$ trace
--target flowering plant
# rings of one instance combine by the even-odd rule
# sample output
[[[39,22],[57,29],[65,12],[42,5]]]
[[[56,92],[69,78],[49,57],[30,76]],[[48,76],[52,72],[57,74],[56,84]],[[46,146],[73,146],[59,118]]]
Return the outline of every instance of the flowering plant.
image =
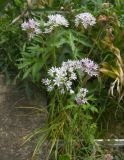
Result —
[[[69,140],[67,145],[63,147],[67,150],[64,152],[70,156],[70,158],[74,156],[72,152],[77,144],[78,142],[75,142],[75,138],[73,137],[76,137],[77,141],[79,141],[83,139],[83,141],[87,141],[91,142],[93,137],[90,137],[85,140],[84,139],[86,137],[86,133],[84,132],[84,128],[80,127],[79,128],[79,124],[84,127],[84,122],[86,120],[90,124],[86,125],[91,125],[89,130],[95,130],[95,123],[91,124],[91,120],[90,122],[91,117],[89,111],[92,113],[97,112],[97,108],[92,104],[89,103],[92,102],[92,96],[87,95],[88,91],[86,88],[82,88],[82,80],[86,74],[90,77],[97,76],[98,76],[98,65],[96,64],[91,60],[87,58],[83,58],[85,59],[77,60],[68,60],[67,62],[63,62],[61,66],[62,67],[51,67],[48,71],[48,76],[50,77],[42,80],[43,84],[47,87],[47,91],[51,93],[51,99],[49,103],[49,119],[48,128],[52,128],[46,133],[48,139],[49,137],[52,141],[51,149],[50,150],[52,151],[54,146],[59,142],[61,138],[63,144],[64,143],[66,142],[68,137],[70,136],[70,140]],[[69,149],[69,151],[67,146],[71,144],[72,142],[72,146]],[[53,135],[56,134],[56,138],[54,140]],[[81,117],[84,116],[85,120]],[[66,132],[69,128],[70,131]],[[58,144],[60,148],[62,146]],[[50,134],[53,132],[54,132],[54,134]],[[50,127],[54,126],[54,128]],[[80,135],[78,138],[78,134]],[[93,136],[91,133],[90,134]]]
[[[96,160],[93,156],[92,149],[93,136],[95,131],[96,125],[94,122],[98,122],[98,131],[109,129],[111,125],[111,119],[115,122],[114,115],[118,116],[118,112],[122,114],[121,109],[124,105],[123,99],[124,95],[123,91],[124,87],[124,71],[123,52],[124,48],[123,41],[124,19],[123,12],[124,9],[123,0],[112,0],[108,3],[103,3],[105,0],[91,1],[84,0],[82,1],[77,0],[45,1],[40,0],[32,1],[24,1],[25,5],[21,8],[23,2],[19,0],[15,0],[8,3],[20,3],[21,5],[16,4],[12,9],[9,8],[10,4],[6,6],[5,12],[6,12],[5,16],[2,16],[0,23],[0,29],[1,33],[0,42],[0,58],[1,72],[6,74],[8,79],[8,69],[12,73],[16,70],[14,74],[15,81],[18,79],[29,85],[30,83],[36,86],[46,93],[47,103],[48,122],[44,128],[32,133],[39,136],[38,142],[35,150],[40,149],[40,145],[47,139],[51,143],[50,152],[55,153],[49,155],[53,156],[52,159],[60,159],[65,156],[69,159],[86,159],[81,155],[86,155],[86,153]],[[20,13],[27,4],[28,3],[34,3],[21,13]],[[19,16],[15,18],[16,14],[20,14]],[[37,11],[37,6],[39,6],[40,1],[40,6]],[[13,17],[9,18],[12,13]],[[15,73],[18,74],[15,78]],[[86,146],[86,151],[83,150]],[[28,87],[26,85],[26,92]],[[98,64],[94,63],[95,60]],[[120,121],[123,121],[123,117]]]

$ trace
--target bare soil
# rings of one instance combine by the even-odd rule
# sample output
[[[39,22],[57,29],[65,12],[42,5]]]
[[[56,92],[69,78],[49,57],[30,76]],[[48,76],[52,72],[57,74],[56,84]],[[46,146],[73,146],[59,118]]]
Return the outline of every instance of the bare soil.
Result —
[[[45,123],[46,119],[46,115],[43,113],[35,112],[35,110],[33,109],[25,109],[28,107],[32,108],[33,107],[46,107],[45,96],[40,94],[36,96],[35,96],[31,99],[29,99],[26,95],[22,89],[21,91],[15,86],[7,86],[4,82],[3,76],[0,76],[0,160],[32,160],[32,156],[33,151],[35,146],[35,142],[34,140],[24,145],[22,145],[23,141],[23,137],[30,133],[39,127],[42,127]],[[40,157],[34,158],[33,159],[34,160],[45,160],[46,151],[47,149],[47,145],[41,152]],[[18,108],[20,107],[25,107],[23,108]]]

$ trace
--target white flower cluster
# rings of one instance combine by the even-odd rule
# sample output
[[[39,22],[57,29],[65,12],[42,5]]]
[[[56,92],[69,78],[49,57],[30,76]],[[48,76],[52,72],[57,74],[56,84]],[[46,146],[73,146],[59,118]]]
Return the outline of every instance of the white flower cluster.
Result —
[[[78,26],[79,26],[80,23],[83,25],[86,30],[88,27],[89,26],[94,26],[96,23],[96,18],[90,13],[86,12],[84,13],[83,13],[76,15],[75,21],[75,25]]]
[[[22,30],[27,31],[28,34],[30,39],[34,37],[35,34],[40,34],[41,32],[40,27],[39,29],[40,24],[36,21],[33,19],[28,19],[30,20],[26,21],[25,22],[21,24]]]
[[[89,91],[85,88],[81,88],[77,94],[75,98],[76,101],[78,105],[85,104],[87,103],[87,99],[86,96],[88,92]]]
[[[55,14],[51,15],[48,15],[48,21],[45,23],[44,24],[45,27],[43,32],[42,33],[48,33],[52,32],[55,27],[61,26],[68,27],[69,25],[69,23],[67,19],[63,16],[59,14]],[[81,14],[76,15],[75,21],[75,25],[78,26],[81,22],[86,30],[88,26],[92,26],[96,24],[96,19],[91,13],[85,12],[83,13],[79,13]],[[29,19],[29,20],[24,22],[23,24],[22,22],[21,28],[22,26],[22,30],[24,30],[28,32],[29,38],[33,38],[35,34],[37,34],[41,33],[41,31],[39,28],[39,23],[37,22],[33,19]]]
[[[65,19],[65,17],[59,14],[55,14],[53,15],[49,15],[48,18],[48,22],[46,23],[45,24],[46,27],[50,27],[48,28],[46,28],[44,33],[48,33],[52,31],[54,28],[54,27],[63,26],[68,27],[69,25],[68,21]]]
[[[44,79],[43,78],[43,83],[47,86],[47,90],[50,91],[51,91],[56,88],[58,88],[63,95],[66,91],[69,92],[71,93],[69,94],[73,94],[74,92],[72,88],[73,82],[73,81],[77,80],[77,70],[79,70],[86,73],[90,76],[97,76],[98,74],[98,65],[94,63],[94,62],[88,59],[82,59],[81,61],[77,60],[71,61],[73,60],[68,60],[67,62],[63,62],[61,67],[57,68],[55,67],[51,67],[53,68],[49,69],[48,74],[50,78]],[[86,63],[88,65],[85,65],[85,60],[87,62],[89,60],[89,62],[92,62],[92,65]]]

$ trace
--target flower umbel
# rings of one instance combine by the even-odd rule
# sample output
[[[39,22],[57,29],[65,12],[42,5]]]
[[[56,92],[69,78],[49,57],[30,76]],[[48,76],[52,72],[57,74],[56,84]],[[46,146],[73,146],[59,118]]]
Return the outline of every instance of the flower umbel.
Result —
[[[87,99],[86,96],[88,92],[89,91],[85,88],[81,88],[77,94],[75,98],[76,101],[78,105],[85,104],[87,103]]]
[[[96,64],[91,60],[87,58],[85,58],[81,60],[84,70],[84,72],[91,76],[97,76],[98,74],[98,67],[99,69],[98,64]]]
[[[43,80],[42,82],[47,86],[47,90],[50,91],[52,91],[54,89],[59,89],[60,93],[63,94],[66,92],[69,92],[69,94],[73,94],[74,92],[73,88],[72,90],[73,82],[75,81],[79,78],[78,77],[77,71],[79,70],[81,75],[85,75],[83,74],[86,73],[90,76],[97,76],[98,74],[98,65],[94,63],[94,62],[89,59],[85,58],[87,59],[77,60],[73,60],[75,61],[69,60],[66,62],[62,63],[61,67],[51,67],[48,71],[49,78]],[[87,91],[83,89],[79,91],[81,92],[79,93],[83,94],[84,99],[80,102],[86,103],[88,101],[85,98]],[[79,95],[78,97],[80,97]]]
[[[44,25],[49,26],[63,26],[68,27],[69,23],[68,22],[65,18],[65,17],[59,14],[55,14],[53,15],[49,15],[48,18],[48,22]]]
[[[29,19],[29,20],[24,22],[24,23],[21,24],[22,30],[27,31],[28,34],[30,39],[34,37],[35,34],[40,34],[41,32],[40,28],[39,27],[40,24],[36,21],[33,19]]]
[[[87,29],[89,25],[90,26],[94,26],[96,23],[96,19],[91,13],[85,12],[86,13],[81,13],[77,15],[76,16],[75,21],[75,25],[78,26],[80,25],[78,24],[82,24],[85,29]]]
[[[53,15],[49,15],[48,18],[48,22],[46,23],[45,24],[46,27],[48,27],[50,28],[46,28],[44,33],[48,33],[52,32],[52,31],[54,28],[55,27],[61,26],[68,27],[69,25],[68,21],[65,19],[65,17],[59,14],[55,14]]]

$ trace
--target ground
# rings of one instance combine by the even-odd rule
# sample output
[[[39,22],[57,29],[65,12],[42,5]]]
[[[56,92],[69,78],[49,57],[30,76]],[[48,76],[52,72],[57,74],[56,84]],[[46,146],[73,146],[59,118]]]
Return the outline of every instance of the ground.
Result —
[[[3,76],[0,76],[0,160],[31,160],[32,155],[35,145],[35,141],[32,141],[23,145],[22,146],[23,141],[23,137],[30,133],[39,127],[41,127],[45,124],[46,116],[44,113],[35,113],[34,110],[30,109],[24,109],[27,107],[42,107],[46,105],[45,101],[45,97],[40,95],[40,97],[36,97],[31,100],[25,95],[23,90],[20,91],[17,86],[8,86],[4,83],[4,79]],[[45,160],[45,157],[46,149],[44,146],[44,150],[41,150],[40,158],[37,160]],[[34,160],[38,159],[35,156]],[[20,107],[25,107],[23,108],[18,108]]]

